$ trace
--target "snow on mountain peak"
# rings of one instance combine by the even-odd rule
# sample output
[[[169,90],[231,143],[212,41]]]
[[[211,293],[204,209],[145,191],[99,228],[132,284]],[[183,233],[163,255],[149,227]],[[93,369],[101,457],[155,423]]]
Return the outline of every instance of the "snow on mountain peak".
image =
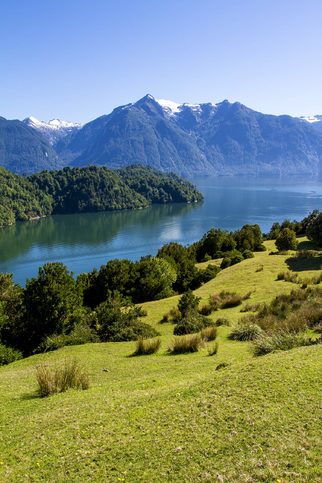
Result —
[[[300,116],[300,119],[310,123],[321,122],[322,120],[322,116],[320,115],[317,115],[313,116]]]
[[[165,112],[167,114],[170,116],[176,115],[178,113],[183,109],[186,108],[190,109],[196,113],[200,113],[204,104],[183,103],[181,104],[175,102],[170,100],[160,99],[156,99],[156,101],[162,108]],[[209,104],[213,107],[216,107],[216,104]]]

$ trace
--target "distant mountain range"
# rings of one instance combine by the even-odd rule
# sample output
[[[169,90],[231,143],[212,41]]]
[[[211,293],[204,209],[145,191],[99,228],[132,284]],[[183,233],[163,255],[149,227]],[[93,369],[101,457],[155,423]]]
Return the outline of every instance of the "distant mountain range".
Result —
[[[118,168],[133,164],[142,164],[167,172],[171,171],[186,176],[204,175],[269,174],[275,175],[292,174],[319,174],[322,170],[322,115],[297,118],[285,115],[279,116],[268,115],[257,112],[237,102],[231,103],[226,100],[217,104],[208,103],[198,104],[178,104],[172,101],[158,100],[149,94],[136,102],[115,108],[110,114],[102,116],[84,125],[57,120],[43,122],[31,117],[22,121],[0,118],[0,165],[18,174],[29,174],[46,169],[56,169],[65,166],[83,167],[93,164],[110,168]]]

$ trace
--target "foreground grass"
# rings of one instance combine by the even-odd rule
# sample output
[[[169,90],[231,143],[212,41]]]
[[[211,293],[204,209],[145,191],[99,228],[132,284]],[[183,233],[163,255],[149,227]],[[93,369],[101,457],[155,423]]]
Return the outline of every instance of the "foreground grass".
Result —
[[[320,401],[319,396],[322,367],[322,346],[305,347],[257,358],[252,357],[249,342],[228,341],[229,327],[218,327],[219,352],[210,358],[206,347],[194,354],[167,355],[167,347],[172,338],[173,324],[157,324],[163,314],[178,302],[173,298],[144,305],[149,314],[145,320],[162,332],[160,352],[148,356],[130,357],[136,347],[134,343],[91,344],[65,348],[52,353],[34,356],[0,369],[0,482],[31,481],[123,481],[128,482],[149,481],[300,482],[315,482],[321,479]],[[285,269],[287,256],[270,256],[265,252],[220,273],[217,278],[195,291],[205,302],[211,293],[229,289],[243,294],[252,289],[251,303],[268,300],[282,291],[289,291],[295,284],[276,280],[277,273]],[[74,357],[85,363],[92,385],[87,391],[70,391],[43,399],[36,397],[36,366],[43,363],[53,365],[66,357]],[[233,321],[238,319],[240,307],[219,311],[211,316],[224,316]],[[225,367],[216,371],[217,365],[226,363]],[[262,264],[264,270],[257,271]]]

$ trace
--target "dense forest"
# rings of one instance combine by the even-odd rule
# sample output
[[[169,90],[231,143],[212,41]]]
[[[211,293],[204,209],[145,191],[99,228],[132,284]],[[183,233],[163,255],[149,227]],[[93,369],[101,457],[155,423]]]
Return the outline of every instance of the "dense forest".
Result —
[[[10,225],[18,221],[23,221],[52,214],[106,211],[143,208],[154,203],[187,202],[196,202],[202,200],[202,196],[191,183],[174,175],[160,173],[148,167],[134,166],[115,171],[92,166],[87,168],[67,168],[57,171],[47,171],[24,178],[11,173],[0,167],[0,226]]]

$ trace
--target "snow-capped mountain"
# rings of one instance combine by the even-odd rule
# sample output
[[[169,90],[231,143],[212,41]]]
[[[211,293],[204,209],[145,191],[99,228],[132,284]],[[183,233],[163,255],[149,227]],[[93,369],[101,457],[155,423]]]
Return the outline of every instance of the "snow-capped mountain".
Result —
[[[74,132],[83,126],[79,123],[75,123],[62,120],[58,119],[53,119],[47,122],[39,120],[32,116],[30,116],[22,121],[30,127],[40,132],[46,137],[50,144],[54,144],[65,136]]]
[[[46,122],[31,117],[21,121],[10,121],[0,117],[0,164],[15,172],[27,174],[45,169],[54,169],[61,166],[87,166],[93,164],[116,168],[134,164],[143,164],[163,171],[192,176],[209,174],[214,175],[267,174],[271,175],[292,174],[322,174],[322,115],[295,117],[285,115],[277,116],[257,112],[238,102],[231,103],[226,100],[216,103],[179,103],[163,99],[156,99],[148,94],[137,101],[117,107],[113,111],[83,125],[54,119]]]
[[[322,115],[314,115],[312,116],[301,116],[300,119],[309,123],[315,128],[319,130],[320,131],[322,131]]]

